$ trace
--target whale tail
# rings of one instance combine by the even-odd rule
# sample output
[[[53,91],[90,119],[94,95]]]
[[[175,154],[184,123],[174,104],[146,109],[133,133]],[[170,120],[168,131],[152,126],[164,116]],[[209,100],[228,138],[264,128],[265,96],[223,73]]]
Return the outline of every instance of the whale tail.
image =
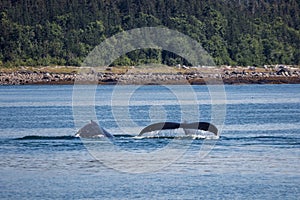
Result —
[[[206,122],[199,122],[189,123],[183,122],[185,123],[167,122],[161,122],[159,123],[155,123],[148,126],[141,130],[141,131],[138,136],[142,136],[144,133],[148,133],[153,131],[157,131],[169,129],[177,129],[182,128],[184,131],[186,135],[192,134],[194,131],[195,130],[199,130],[208,131],[215,134],[217,137],[218,133],[218,130],[216,126],[210,123]]]

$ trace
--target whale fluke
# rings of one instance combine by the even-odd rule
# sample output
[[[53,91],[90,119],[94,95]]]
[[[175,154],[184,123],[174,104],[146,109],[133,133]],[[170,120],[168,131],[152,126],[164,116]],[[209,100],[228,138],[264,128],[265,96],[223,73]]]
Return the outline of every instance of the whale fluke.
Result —
[[[158,122],[160,123],[156,123],[149,125],[141,130],[141,131],[138,136],[140,136],[145,133],[154,131],[159,130],[172,129],[176,129],[180,128],[180,123],[172,122]]]
[[[186,133],[191,129],[207,131],[214,133],[216,135],[218,135],[218,130],[215,125],[212,124],[207,122],[203,122],[185,123],[167,122],[162,122],[160,123],[155,123],[148,126],[141,130],[141,131],[138,136],[142,136],[145,133],[162,130],[169,129],[177,129],[181,128],[184,129],[185,133]]]
[[[216,126],[210,123],[206,122],[195,122],[191,123],[185,123],[181,124],[181,126],[184,130],[189,129],[196,129],[206,131],[208,131],[215,134],[216,135],[218,135],[218,130]]]
[[[82,127],[76,134],[75,136],[77,137],[86,138],[106,137],[110,138],[114,137],[114,136],[101,127],[95,122],[92,119],[91,122]]]

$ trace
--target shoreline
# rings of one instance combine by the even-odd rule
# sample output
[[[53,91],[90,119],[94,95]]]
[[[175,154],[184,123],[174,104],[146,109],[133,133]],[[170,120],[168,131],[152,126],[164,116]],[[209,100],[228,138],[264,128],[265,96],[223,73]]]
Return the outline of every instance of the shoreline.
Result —
[[[115,68],[110,68],[97,72],[94,71],[89,68],[83,73],[79,73],[79,68],[71,68],[67,70],[58,70],[56,66],[55,70],[52,68],[48,68],[41,70],[38,68],[23,69],[11,71],[0,71],[0,85],[63,85],[84,84],[90,84],[111,85],[115,84],[128,85],[176,85],[189,84],[194,85],[217,84],[224,84],[228,85],[239,84],[300,84],[300,68],[292,68],[280,66],[276,68],[259,68],[251,69],[243,67],[236,67],[232,68],[228,67],[208,67],[184,69],[172,68],[171,67],[157,68],[153,71],[148,71],[143,68]]]

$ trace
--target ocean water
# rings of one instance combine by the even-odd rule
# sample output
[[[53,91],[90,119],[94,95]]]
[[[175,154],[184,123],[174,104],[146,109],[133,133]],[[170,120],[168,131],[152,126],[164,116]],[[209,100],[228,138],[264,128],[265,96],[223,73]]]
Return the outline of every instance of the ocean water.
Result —
[[[42,85],[44,86],[0,86],[0,199],[7,199],[299,199],[300,189],[300,85],[239,85],[225,86],[224,91],[204,86],[148,86],[99,86],[95,88],[85,86],[79,87]],[[151,138],[137,139],[127,135],[136,136],[142,128],[152,123],[163,121],[179,122],[184,120],[214,122],[220,131],[220,139],[189,139]],[[113,140],[99,139],[81,139],[74,137],[77,130],[91,119],[96,120],[104,128],[114,134],[119,134]]]

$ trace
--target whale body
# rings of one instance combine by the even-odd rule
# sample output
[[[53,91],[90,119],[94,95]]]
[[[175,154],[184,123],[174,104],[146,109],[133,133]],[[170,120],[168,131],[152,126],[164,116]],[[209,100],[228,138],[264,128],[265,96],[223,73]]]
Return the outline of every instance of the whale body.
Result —
[[[152,132],[153,131],[157,131],[169,129],[177,129],[181,128],[185,131],[185,135],[193,135],[195,131],[196,130],[200,130],[207,131],[212,133],[216,136],[218,136],[218,130],[216,126],[210,123],[206,122],[181,123],[171,122],[159,122],[161,123],[156,123],[149,125],[143,129],[141,131],[138,136],[139,137],[146,133]],[[75,137],[86,138],[96,138],[103,137],[112,138],[115,137],[103,128],[98,125],[98,123],[97,123],[92,120],[91,121],[91,122],[82,127],[75,135]],[[115,135],[116,137],[119,135]]]
[[[102,137],[113,138],[114,136],[108,132],[103,128],[98,125],[97,123],[92,120],[91,121],[91,122],[82,127],[75,135],[76,137],[87,138],[95,138]]]

